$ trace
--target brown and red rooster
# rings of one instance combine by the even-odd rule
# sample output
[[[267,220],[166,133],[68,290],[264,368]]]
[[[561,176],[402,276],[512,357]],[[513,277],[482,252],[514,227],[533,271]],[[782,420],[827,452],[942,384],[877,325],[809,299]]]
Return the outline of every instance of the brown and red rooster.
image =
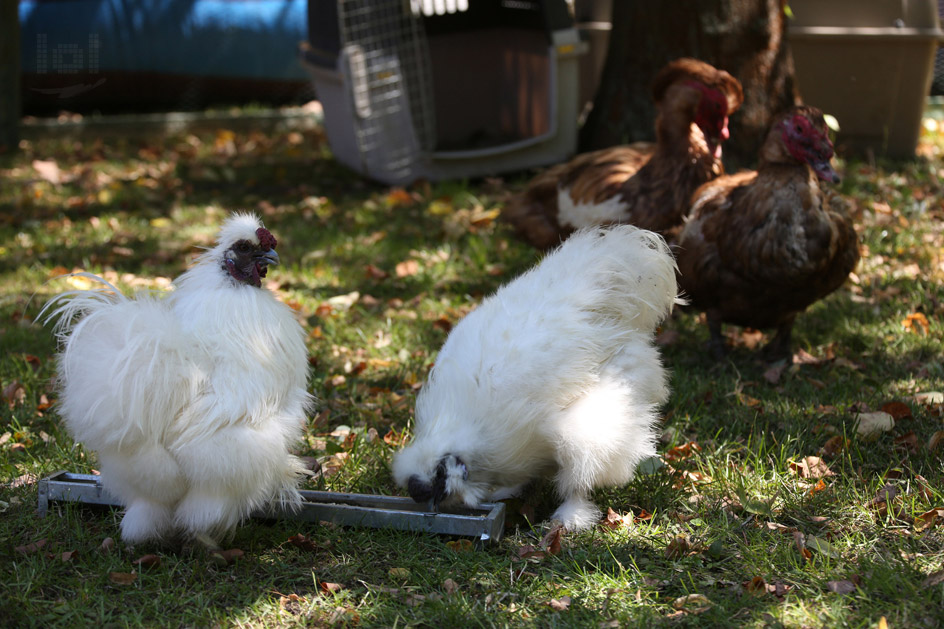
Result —
[[[696,59],[684,58],[671,62],[658,73],[652,86],[657,110],[655,145],[643,143],[614,147],[580,155],[567,163],[552,167],[532,180],[524,190],[510,199],[502,215],[526,241],[539,248],[546,249],[557,245],[578,228],[611,223],[630,224],[659,233],[670,240],[681,224],[692,193],[698,186],[722,174],[721,143],[728,137],[727,119],[743,102],[742,89],[738,81],[728,73]]]
[[[694,307],[705,312],[710,332],[710,349],[715,356],[723,355],[722,323],[777,330],[765,353],[772,359],[791,357],[791,335],[795,317],[810,305],[842,286],[859,259],[857,236],[841,197],[823,188],[821,182],[839,182],[839,178],[830,164],[833,148],[822,112],[814,107],[799,106],[778,115],[773,120],[760,151],[758,169],[719,178],[700,187],[692,197],[692,212],[679,236],[677,254],[681,286]]]

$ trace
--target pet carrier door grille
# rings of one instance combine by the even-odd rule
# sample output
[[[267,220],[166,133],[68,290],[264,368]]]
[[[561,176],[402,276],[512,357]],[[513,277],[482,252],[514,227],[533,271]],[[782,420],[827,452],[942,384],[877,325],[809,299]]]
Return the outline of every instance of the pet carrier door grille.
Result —
[[[393,176],[406,176],[422,156],[432,150],[435,140],[435,122],[432,102],[431,73],[426,37],[419,15],[414,14],[410,0],[338,0],[339,26],[357,121],[355,134],[362,163],[382,159],[381,167]]]

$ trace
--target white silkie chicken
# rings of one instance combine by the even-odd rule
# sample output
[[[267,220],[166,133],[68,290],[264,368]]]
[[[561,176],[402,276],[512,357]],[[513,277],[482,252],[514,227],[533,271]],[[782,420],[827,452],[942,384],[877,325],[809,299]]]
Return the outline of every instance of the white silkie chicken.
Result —
[[[191,268],[175,281],[175,290],[163,298],[153,295],[124,296],[113,287],[64,293],[44,308],[50,318],[58,316],[60,412],[72,437],[97,452],[104,486],[126,506],[120,533],[128,543],[168,539],[181,535],[206,542],[227,534],[255,509],[276,499],[289,506],[300,504],[296,481],[304,466],[288,452],[290,444],[300,436],[312,398],[307,390],[308,368],[305,335],[289,309],[260,285],[269,265],[277,263],[276,240],[255,216],[238,214],[227,219],[219,233],[216,246],[202,254]]]
[[[588,497],[593,488],[628,483],[638,463],[655,453],[658,408],[668,398],[667,378],[653,340],[656,327],[678,301],[674,260],[661,236],[627,225],[578,231],[530,271],[500,289],[457,324],[447,339],[417,400],[413,441],[392,459],[393,478],[418,502],[475,505],[512,496],[530,480],[552,475],[562,503],[552,517],[571,530],[585,529],[598,520],[599,512]]]

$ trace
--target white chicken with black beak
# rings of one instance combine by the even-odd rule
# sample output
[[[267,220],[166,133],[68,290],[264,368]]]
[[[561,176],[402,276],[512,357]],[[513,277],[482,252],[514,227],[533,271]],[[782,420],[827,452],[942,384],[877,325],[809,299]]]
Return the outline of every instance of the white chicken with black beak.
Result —
[[[668,397],[667,376],[653,342],[655,330],[678,300],[674,259],[663,239],[651,232],[627,225],[578,231],[531,270],[502,288],[459,322],[448,337],[416,402],[413,441],[393,457],[392,474],[417,502],[470,505],[510,497],[532,479],[552,476],[562,503],[552,516],[571,531],[593,526],[601,514],[588,497],[595,487],[622,485],[630,480],[638,463],[655,453],[659,407]]]
[[[101,278],[95,278],[108,288],[64,293],[43,308],[50,318],[58,317],[56,331],[61,345],[58,366],[59,410],[72,437],[97,452],[104,487],[126,506],[120,532],[125,541],[169,540],[180,535],[207,543],[229,532],[254,510],[276,499],[289,506],[301,504],[296,482],[304,468],[299,459],[289,453],[289,446],[300,436],[313,398],[308,392],[308,367],[305,334],[289,308],[261,285],[269,266],[278,263],[276,240],[255,216],[237,213],[224,222],[215,246],[201,255],[192,267],[175,281],[175,290],[164,297],[146,294],[128,298]]]

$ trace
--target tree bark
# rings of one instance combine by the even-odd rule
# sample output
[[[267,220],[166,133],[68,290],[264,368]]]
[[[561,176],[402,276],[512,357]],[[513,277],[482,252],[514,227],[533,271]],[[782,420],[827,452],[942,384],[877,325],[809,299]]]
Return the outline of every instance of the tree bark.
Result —
[[[20,55],[18,4],[15,0],[0,0],[0,154],[12,152],[18,148],[21,111]]]
[[[741,81],[745,96],[744,104],[730,119],[731,138],[724,146],[725,163],[731,169],[756,163],[757,153],[771,115],[797,103],[792,57],[787,46],[784,7],[788,0],[674,0],[670,2],[654,2],[650,0],[613,0],[610,44],[593,108],[581,130],[579,142],[581,152],[642,140],[653,140],[655,111],[650,92],[651,81],[660,68],[671,60],[685,56],[701,59],[729,72]]]

